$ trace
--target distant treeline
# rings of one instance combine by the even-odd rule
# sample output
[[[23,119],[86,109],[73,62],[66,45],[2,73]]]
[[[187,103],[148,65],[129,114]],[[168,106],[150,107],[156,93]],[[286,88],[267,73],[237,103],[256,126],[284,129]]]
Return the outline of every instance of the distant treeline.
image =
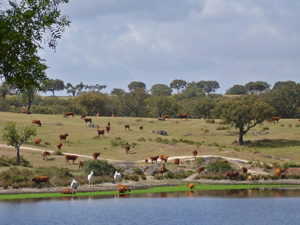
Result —
[[[70,84],[64,85],[63,81],[57,80],[49,80],[48,84],[44,87],[44,91],[51,91],[54,96],[48,97],[43,97],[33,90],[29,90],[25,93],[17,94],[13,88],[1,87],[2,92],[5,91],[4,97],[0,99],[0,110],[10,112],[21,112],[21,110],[28,110],[33,113],[48,114],[63,114],[69,111],[75,112],[77,115],[84,114],[95,116],[98,112],[102,116],[112,116],[153,117],[160,117],[164,115],[170,115],[171,119],[179,113],[188,113],[188,118],[212,118],[212,111],[219,103],[230,98],[242,95],[255,95],[275,109],[276,115],[285,118],[300,118],[300,84],[293,81],[276,82],[273,87],[265,82],[260,81],[247,83],[245,86],[241,85],[235,85],[226,91],[226,95],[214,94],[219,87],[218,81],[206,81],[192,82],[188,83],[182,80],[174,80],[169,86],[164,84],[154,84],[149,91],[143,82],[136,81],[132,82],[128,85],[128,91],[118,88],[114,88],[109,95],[99,92],[107,86],[103,85],[85,85],[82,83],[75,85]],[[66,97],[54,97],[55,91],[65,90],[73,96]],[[176,94],[171,93],[175,90]]]

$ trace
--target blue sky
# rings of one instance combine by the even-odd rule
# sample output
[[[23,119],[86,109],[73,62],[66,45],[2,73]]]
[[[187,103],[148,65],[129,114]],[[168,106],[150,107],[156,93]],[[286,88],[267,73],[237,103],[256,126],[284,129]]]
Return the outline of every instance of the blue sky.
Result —
[[[299,73],[300,69],[300,1],[290,0],[225,0],[151,0],[94,0],[72,1],[61,7],[62,13],[68,15],[72,23],[66,30],[58,44],[56,52],[46,46],[40,54],[46,60],[49,67],[47,74],[51,79],[60,79],[67,83],[77,84],[81,81],[85,84],[102,84],[108,86],[103,92],[109,93],[114,88],[122,88],[127,91],[127,85],[133,81],[143,81],[149,91],[154,84],[160,83],[169,85],[174,79],[182,79],[188,82],[204,80],[215,80],[219,82],[221,88],[216,92],[223,93],[235,84],[243,85],[251,81],[264,81],[272,85],[277,81],[293,80],[299,83],[300,79]]]

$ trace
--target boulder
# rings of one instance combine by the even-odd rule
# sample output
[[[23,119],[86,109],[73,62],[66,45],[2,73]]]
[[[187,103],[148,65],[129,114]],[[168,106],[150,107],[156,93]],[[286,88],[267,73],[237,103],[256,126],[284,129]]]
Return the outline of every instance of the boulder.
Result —
[[[156,134],[158,134],[166,136],[168,135],[166,131],[160,130],[156,132],[158,133]]]

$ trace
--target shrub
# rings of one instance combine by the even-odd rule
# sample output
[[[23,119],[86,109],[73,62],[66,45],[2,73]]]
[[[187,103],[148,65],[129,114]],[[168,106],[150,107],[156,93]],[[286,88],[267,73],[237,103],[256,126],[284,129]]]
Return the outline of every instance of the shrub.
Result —
[[[103,160],[89,160],[85,162],[83,166],[83,171],[84,169],[85,174],[89,174],[92,170],[94,174],[96,176],[110,175],[113,175],[116,170],[116,169],[113,165],[108,163],[107,161]]]
[[[262,130],[264,131],[269,130],[269,127],[263,127]]]
[[[162,138],[158,137],[155,139],[155,142],[162,143]]]
[[[55,150],[53,154],[56,155],[63,155],[62,151],[58,150],[56,150],[56,152]]]
[[[147,140],[143,137],[139,138],[137,141],[143,142],[141,141],[145,142]]]
[[[219,126],[215,129],[218,130],[230,130],[230,127],[228,126]]]
[[[215,173],[213,174],[220,173],[218,174],[222,173],[225,173],[231,170],[232,170],[232,169],[229,163],[225,163],[221,161],[218,160],[216,161],[211,162],[206,166],[206,170],[210,173]]]
[[[139,180],[139,176],[135,174],[131,175],[129,177],[130,180],[137,181]]]
[[[124,140],[123,140],[119,137],[114,138],[116,139],[111,140],[111,145],[115,147],[118,146],[126,147],[125,146],[126,144],[127,146],[128,142]]]
[[[206,123],[215,123],[215,120],[213,119],[208,119],[204,121],[206,121]]]
[[[286,169],[290,168],[291,167],[300,167],[300,164],[292,163],[284,163],[282,167]]]
[[[203,157],[200,157],[196,159],[197,164],[201,165],[205,160]]]
[[[170,171],[166,173],[164,177],[168,179],[174,179],[175,177],[174,173]]]
[[[133,170],[135,174],[143,176],[144,175],[144,171],[142,169],[138,168],[134,168]]]

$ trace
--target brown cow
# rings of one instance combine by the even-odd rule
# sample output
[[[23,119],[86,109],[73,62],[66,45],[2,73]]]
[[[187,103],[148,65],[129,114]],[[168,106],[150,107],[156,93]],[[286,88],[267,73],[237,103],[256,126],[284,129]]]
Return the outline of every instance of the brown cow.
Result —
[[[221,161],[221,162],[226,163],[228,163],[228,160],[224,160],[226,159],[222,160]]]
[[[73,112],[67,112],[66,111],[65,116],[70,116],[74,117],[75,115],[75,113]]]
[[[36,125],[41,126],[41,124],[40,120],[33,119],[32,123],[34,124],[38,124]]]
[[[59,135],[60,142],[60,144],[62,140],[67,140],[65,139],[69,136],[67,132],[66,134],[63,134]]]
[[[94,152],[92,155],[95,160],[97,160],[98,156],[102,155],[101,154],[100,152]]]
[[[199,176],[203,170],[204,172],[205,167],[199,167],[197,168],[198,174]]]
[[[167,161],[169,157],[170,156],[161,155],[160,157],[161,161],[163,161],[167,162]]]
[[[158,156],[151,156],[150,158],[153,164],[154,161],[157,162],[157,159],[160,157]]]
[[[86,114],[82,114],[81,119],[86,117]]]
[[[278,178],[281,179],[282,173],[286,172],[286,169],[284,168],[277,168],[276,170],[275,168],[275,173]]]
[[[61,147],[64,145],[62,143],[58,143],[57,146],[58,149],[61,150]]]
[[[143,131],[143,126],[141,126],[139,127],[140,131]]]
[[[96,117],[100,117],[100,113],[98,113],[97,112]]]
[[[167,119],[165,118],[170,118],[170,115],[165,115],[160,118]]]
[[[84,162],[83,161],[79,161],[79,170],[81,170],[83,166]]]
[[[21,113],[26,114],[31,114],[31,112],[26,110],[22,110]]]
[[[148,159],[145,159],[145,163],[148,163]]]
[[[92,118],[84,118],[84,120],[86,123],[87,125],[87,121],[88,122],[92,123]]]
[[[265,179],[264,178],[262,174],[259,174],[259,179],[261,180]]]
[[[131,190],[128,186],[120,184],[118,184],[118,188],[122,188],[126,190],[125,191],[131,192]]]
[[[47,156],[51,156],[50,152],[44,150],[44,151],[41,152],[41,155],[44,161],[46,159],[47,161]]]
[[[126,154],[128,154],[128,153],[130,149],[130,145],[128,143],[125,147]]]
[[[241,170],[243,174],[247,174],[248,169],[244,167],[242,167]]]
[[[187,183],[186,186],[190,189],[194,189],[195,185],[191,183]]]
[[[253,179],[251,175],[249,175],[248,178],[249,181],[252,181]]]
[[[182,113],[184,114],[178,114],[178,117],[182,119],[181,120],[184,118],[186,118],[187,121],[187,113]]]
[[[124,125],[125,129],[126,129],[130,130],[130,125]]]
[[[35,182],[36,184],[44,182],[45,183],[49,183],[49,177],[47,176],[41,176],[39,177],[35,177],[31,178],[31,181]]]
[[[227,171],[226,176],[228,176],[230,180],[234,178],[239,179],[239,172],[237,171],[233,172],[228,172]]]
[[[107,124],[106,129],[106,130],[108,134],[110,130],[110,126],[108,125]]]
[[[164,167],[163,166],[159,166],[159,170],[158,168],[159,172],[160,173],[158,174],[163,175],[164,169]]]
[[[62,190],[62,194],[73,194],[73,190],[67,188],[63,188]]]
[[[78,156],[72,155],[65,155],[65,163],[68,163],[69,165],[69,160],[72,160],[74,165],[74,161],[78,158]]]
[[[104,136],[105,132],[106,131],[102,129],[102,130],[97,129],[98,136]]]
[[[38,138],[36,138],[34,139],[35,145],[40,145],[40,144],[42,140]]]
[[[197,150],[193,150],[195,151],[192,151],[193,157],[195,157],[195,160],[198,153]]]
[[[177,167],[179,166],[180,160],[179,158],[175,158],[174,160],[174,164],[178,166]]]
[[[272,117],[272,121],[275,121],[273,122],[277,121],[277,123],[278,123],[281,117]]]

